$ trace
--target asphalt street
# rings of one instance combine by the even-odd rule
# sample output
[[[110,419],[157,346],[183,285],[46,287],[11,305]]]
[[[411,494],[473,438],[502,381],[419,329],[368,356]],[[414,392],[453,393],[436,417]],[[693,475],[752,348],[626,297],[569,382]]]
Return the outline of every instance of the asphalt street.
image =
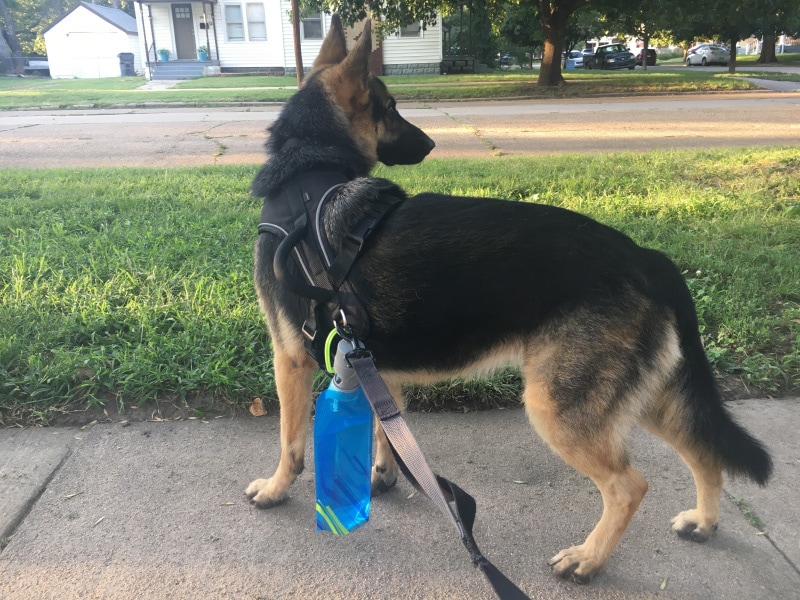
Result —
[[[486,157],[506,155],[543,155],[557,153],[586,153],[745,146],[800,144],[800,92],[766,92],[591,99],[523,100],[495,102],[409,103],[400,106],[401,114],[425,130],[438,144],[431,157]],[[223,108],[161,107],[134,109],[0,112],[0,167],[48,167],[201,166],[219,164],[262,164],[266,158],[264,148],[267,127],[276,117],[281,107],[260,105]]]

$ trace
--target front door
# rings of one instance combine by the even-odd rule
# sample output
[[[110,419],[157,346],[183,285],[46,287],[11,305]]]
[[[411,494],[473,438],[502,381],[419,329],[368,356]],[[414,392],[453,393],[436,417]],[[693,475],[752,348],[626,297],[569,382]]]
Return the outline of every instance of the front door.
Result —
[[[195,41],[194,24],[192,16],[191,4],[171,4],[177,56],[177,59],[196,59],[196,48]]]

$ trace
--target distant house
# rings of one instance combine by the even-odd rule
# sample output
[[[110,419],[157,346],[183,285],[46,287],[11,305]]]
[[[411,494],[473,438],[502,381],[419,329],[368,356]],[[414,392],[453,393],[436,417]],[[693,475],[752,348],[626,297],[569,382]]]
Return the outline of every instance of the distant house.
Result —
[[[51,78],[90,78],[111,77],[143,71],[137,27],[135,19],[121,10],[79,1],[72,9],[48,26],[43,32]]]
[[[168,0],[135,0],[136,21],[139,29],[140,52],[145,58],[145,75],[151,79],[177,79],[217,73],[256,72],[268,74],[290,74],[295,72],[294,45],[289,0],[205,0],[198,2],[176,2]],[[395,33],[379,44],[377,67],[385,74],[402,73],[438,73],[442,55],[441,21],[423,29],[418,23]],[[323,13],[301,20],[301,45],[305,69],[310,67],[317,55],[330,23],[330,16]],[[207,49],[206,60],[200,60],[197,49],[201,47]],[[169,50],[166,62],[158,50]]]

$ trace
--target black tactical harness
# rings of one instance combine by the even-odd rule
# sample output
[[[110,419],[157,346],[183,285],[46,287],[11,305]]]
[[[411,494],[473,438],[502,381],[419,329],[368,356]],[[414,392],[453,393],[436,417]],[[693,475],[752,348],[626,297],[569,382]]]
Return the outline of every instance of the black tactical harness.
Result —
[[[353,341],[366,339],[369,329],[369,315],[348,279],[366,239],[403,198],[390,193],[398,188],[388,182],[378,184],[368,202],[368,211],[342,239],[340,251],[335,255],[323,223],[325,206],[350,179],[342,171],[311,171],[286,183],[277,194],[266,198],[257,231],[284,236],[274,255],[273,266],[276,277],[289,292],[311,300],[309,315],[302,327],[306,340],[306,349],[325,370],[325,340],[335,326],[341,335],[352,335]],[[481,570],[499,598],[503,600],[529,600],[527,596],[480,552],[472,533],[476,510],[475,500],[455,484],[433,473],[401,415],[400,410],[377,370],[371,353],[355,344],[356,349],[346,355],[386,435],[393,453],[402,471],[413,485],[432,500],[437,507],[454,525],[475,566]],[[304,279],[294,275],[288,267],[291,253]]]
[[[388,183],[367,203],[368,213],[342,238],[340,250],[336,255],[326,234],[323,221],[326,205],[350,179],[341,171],[308,171],[285,184],[277,194],[265,199],[258,228],[259,233],[272,233],[284,237],[274,256],[273,267],[278,280],[289,292],[311,300],[309,314],[302,328],[308,352],[324,370],[324,342],[334,326],[347,327],[360,339],[367,339],[370,323],[369,316],[348,278],[365,241],[381,222],[403,198],[389,193],[395,187]],[[291,253],[303,278],[296,276],[288,269]]]

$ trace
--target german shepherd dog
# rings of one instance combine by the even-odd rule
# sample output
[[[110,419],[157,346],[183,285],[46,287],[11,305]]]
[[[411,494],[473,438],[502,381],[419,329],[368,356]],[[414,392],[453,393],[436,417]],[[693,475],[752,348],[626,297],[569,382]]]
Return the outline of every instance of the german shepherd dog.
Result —
[[[697,505],[673,517],[672,528],[680,537],[704,543],[718,524],[723,472],[747,476],[764,486],[772,472],[771,458],[763,446],[733,420],[723,403],[701,343],[693,301],[678,268],[661,253],[640,247],[623,234],[582,215],[555,206],[425,193],[402,200],[370,237],[349,278],[371,319],[365,343],[390,391],[402,406],[401,386],[487,373],[506,365],[518,365],[525,381],[523,399],[528,419],[542,438],[569,464],[592,479],[602,495],[604,509],[599,522],[583,543],[560,551],[548,562],[555,574],[584,584],[603,567],[646,493],[648,483],[628,462],[627,441],[635,424],[667,441],[688,465],[696,481]],[[271,156],[254,181],[253,192],[272,202],[289,179],[312,169],[341,170],[349,179],[327,205],[322,221],[331,246],[338,251],[348,226],[368,209],[377,188],[388,183],[368,176],[378,161],[388,165],[420,163],[435,146],[431,138],[402,118],[384,83],[367,73],[372,44],[369,22],[349,54],[340,18],[336,15],[309,76],[272,125],[266,148]],[[301,327],[308,314],[310,301],[292,294],[277,280],[272,262],[282,236],[264,232],[255,243],[255,284],[272,339],[276,384],[280,403],[281,457],[274,476],[253,481],[244,492],[255,506],[268,509],[286,500],[289,486],[302,470],[316,364],[305,351]],[[386,491],[396,483],[397,466],[381,428],[376,426],[376,453],[372,476],[373,491]]]

